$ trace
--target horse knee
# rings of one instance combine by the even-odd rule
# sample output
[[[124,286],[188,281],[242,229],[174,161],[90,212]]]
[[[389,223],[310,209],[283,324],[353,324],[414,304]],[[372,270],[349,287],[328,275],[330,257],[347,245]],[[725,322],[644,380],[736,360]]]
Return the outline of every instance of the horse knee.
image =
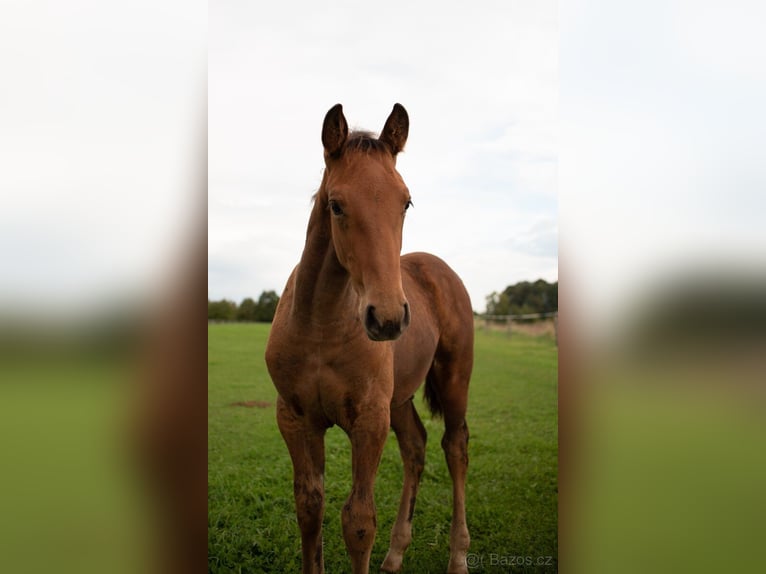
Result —
[[[323,510],[324,496],[323,490],[319,487],[315,485],[311,485],[303,481],[296,481],[294,484],[294,490],[297,515],[299,524],[302,530],[315,530],[321,527]]]
[[[347,546],[349,550],[358,550],[363,551],[369,549],[372,545],[374,541],[377,529],[376,510],[374,503],[371,499],[361,499],[357,498],[352,494],[344,506],[342,512],[342,523],[344,538]]]

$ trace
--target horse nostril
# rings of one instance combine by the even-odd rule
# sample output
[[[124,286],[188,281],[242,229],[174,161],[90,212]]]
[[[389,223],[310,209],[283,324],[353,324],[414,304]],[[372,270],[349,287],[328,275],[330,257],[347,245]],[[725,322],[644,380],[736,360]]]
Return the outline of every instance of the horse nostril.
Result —
[[[405,327],[409,325],[410,319],[410,312],[409,305],[406,301],[404,304],[404,310],[403,327]]]
[[[365,319],[365,323],[368,329],[373,328],[377,323],[374,313],[375,307],[371,305],[368,305],[366,310]]]

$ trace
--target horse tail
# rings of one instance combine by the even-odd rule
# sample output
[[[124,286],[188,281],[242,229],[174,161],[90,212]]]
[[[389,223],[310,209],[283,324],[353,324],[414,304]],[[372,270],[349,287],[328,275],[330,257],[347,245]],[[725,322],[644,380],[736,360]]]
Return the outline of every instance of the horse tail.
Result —
[[[433,417],[439,418],[443,416],[444,410],[441,400],[436,388],[436,378],[433,366],[427,372],[424,389],[424,395],[428,407]]]

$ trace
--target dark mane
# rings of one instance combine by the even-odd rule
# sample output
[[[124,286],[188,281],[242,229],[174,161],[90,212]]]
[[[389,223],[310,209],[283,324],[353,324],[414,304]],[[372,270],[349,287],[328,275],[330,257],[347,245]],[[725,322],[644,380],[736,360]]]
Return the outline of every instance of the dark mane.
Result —
[[[378,139],[372,132],[364,131],[353,131],[350,134],[345,144],[345,149],[359,151],[368,152],[372,150],[377,151],[391,153],[390,147],[384,142]]]

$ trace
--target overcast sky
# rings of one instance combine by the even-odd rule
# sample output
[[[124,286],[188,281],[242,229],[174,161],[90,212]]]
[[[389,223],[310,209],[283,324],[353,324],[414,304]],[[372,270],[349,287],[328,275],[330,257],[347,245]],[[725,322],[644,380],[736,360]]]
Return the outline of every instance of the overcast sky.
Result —
[[[388,2],[383,5],[357,2],[301,3],[298,18],[294,3],[257,3],[243,0],[211,4],[209,34],[209,295],[210,299],[256,297],[264,290],[280,291],[302,252],[312,195],[320,183],[323,167],[320,133],[325,112],[336,103],[342,103],[350,126],[379,132],[396,101],[405,106],[410,116],[409,141],[397,164],[416,204],[405,223],[403,252],[428,251],[443,257],[462,277],[476,310],[484,311],[486,295],[521,280],[557,280],[557,151],[558,33],[555,1],[451,3]]]
[[[625,309],[653,291],[698,269],[730,278],[734,273],[766,279],[766,145],[766,75],[762,57],[766,52],[766,38],[761,29],[766,17],[766,5],[749,0],[723,1],[651,0],[639,3],[586,0],[560,3],[561,60],[559,189],[562,280],[572,308],[582,313],[577,330],[622,323]]]
[[[127,3],[74,0],[64,3],[51,1],[5,2],[0,6],[0,231],[0,312],[27,307],[74,314],[129,297],[143,297],[174,274],[173,263],[189,242],[195,212],[201,208],[206,122],[206,2],[198,0],[159,2],[143,0]]]
[[[351,125],[379,131],[395,102],[403,103],[411,117],[410,139],[397,164],[416,201],[404,228],[404,251],[427,250],[444,257],[464,278],[476,310],[483,311],[486,295],[519,280],[558,279],[557,239],[560,232],[562,289],[587,318],[577,325],[588,328],[596,315],[619,320],[618,307],[656,278],[693,266],[728,264],[766,272],[766,149],[764,4],[747,0],[614,2],[608,0],[487,2],[389,2],[373,6],[358,2],[281,2],[148,0],[114,4],[90,0],[0,3],[0,194],[0,307],[16,308],[20,302],[70,309],[146,289],[163,277],[174,275],[178,253],[197,238],[188,233],[204,182],[205,111],[209,103],[209,297],[239,300],[268,289],[280,291],[301,254],[311,200],[322,176],[321,122],[328,108],[340,101]]]

